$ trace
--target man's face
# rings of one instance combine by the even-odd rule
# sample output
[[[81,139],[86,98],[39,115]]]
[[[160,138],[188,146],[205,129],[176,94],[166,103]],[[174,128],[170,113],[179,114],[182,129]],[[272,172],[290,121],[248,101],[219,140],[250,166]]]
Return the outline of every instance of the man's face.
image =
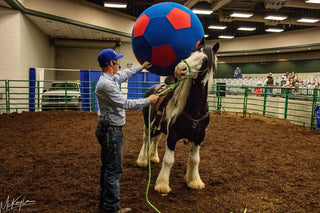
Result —
[[[118,67],[119,65],[117,60],[113,60],[112,63],[109,64],[112,66],[114,74],[117,73],[118,69]]]

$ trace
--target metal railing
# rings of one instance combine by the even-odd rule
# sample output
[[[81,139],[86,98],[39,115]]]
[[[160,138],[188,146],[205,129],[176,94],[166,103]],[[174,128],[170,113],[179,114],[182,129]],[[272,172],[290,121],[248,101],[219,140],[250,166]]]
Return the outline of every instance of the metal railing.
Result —
[[[312,89],[302,88],[267,87],[240,86],[218,85],[213,86],[211,93],[208,98],[210,110],[218,112],[218,113],[227,112],[241,113],[244,117],[254,114],[287,120],[291,122],[305,126],[309,126],[312,130],[315,126],[316,122],[316,115],[315,110],[316,106],[320,104],[320,89],[316,88]]]
[[[210,110],[218,113],[229,112],[240,113],[245,117],[254,114],[287,120],[300,125],[307,126],[313,129],[316,123],[316,118],[315,109],[320,100],[320,89],[293,88],[273,87],[259,87],[222,85],[218,84],[213,86],[208,98]],[[97,111],[97,100],[94,92],[96,85],[96,81],[85,81],[79,82],[81,90],[79,99],[76,101],[70,97],[67,81],[60,81],[65,83],[63,95],[58,99],[54,97],[51,106],[43,106],[45,98],[45,91],[52,81],[5,80],[0,80],[0,114],[25,111],[39,111],[53,109],[62,109],[92,111]],[[124,95],[130,98],[136,98],[143,97],[144,94],[150,87],[159,82],[130,82],[133,83],[139,83],[143,86],[130,86],[127,82],[120,85],[120,88]]]

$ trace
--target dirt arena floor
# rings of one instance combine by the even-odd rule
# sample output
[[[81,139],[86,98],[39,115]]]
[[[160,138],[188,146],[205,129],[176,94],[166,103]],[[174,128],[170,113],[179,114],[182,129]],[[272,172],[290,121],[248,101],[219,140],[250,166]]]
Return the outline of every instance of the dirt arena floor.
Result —
[[[204,190],[194,190],[187,188],[184,179],[189,146],[179,142],[176,147],[175,160],[170,179],[170,185],[173,192],[163,198],[153,189],[161,164],[152,164],[152,174],[149,201],[163,213],[209,213],[216,212],[231,213],[253,212],[320,212],[320,132],[292,124],[286,121],[255,116],[244,118],[233,114],[217,115],[212,114],[209,127],[201,149],[200,175],[206,186]],[[10,205],[15,211],[28,212],[98,212],[100,148],[94,134],[97,121],[96,113],[65,111],[49,111],[47,112],[27,112],[0,115],[0,191],[1,211],[10,210]],[[143,124],[141,111],[127,111],[127,124],[124,128],[125,141],[124,152],[124,171],[121,182],[122,207],[132,207],[133,212],[155,212],[146,201],[145,196],[149,170],[137,167],[135,162],[141,147]],[[164,139],[159,148],[160,159],[163,158],[165,143]]]

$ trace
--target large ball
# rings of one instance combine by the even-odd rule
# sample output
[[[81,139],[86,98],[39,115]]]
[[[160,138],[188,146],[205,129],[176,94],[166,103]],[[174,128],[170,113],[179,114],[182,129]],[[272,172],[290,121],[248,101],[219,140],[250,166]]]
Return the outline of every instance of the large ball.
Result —
[[[145,61],[149,61],[154,65],[148,70],[155,74],[165,76],[173,74],[174,68],[180,61],[182,59],[189,57],[193,49],[197,47],[204,35],[204,31],[201,23],[197,16],[189,9],[181,4],[170,2],[156,4],[146,9],[137,19],[134,25],[132,33],[132,46],[135,56],[141,65]]]

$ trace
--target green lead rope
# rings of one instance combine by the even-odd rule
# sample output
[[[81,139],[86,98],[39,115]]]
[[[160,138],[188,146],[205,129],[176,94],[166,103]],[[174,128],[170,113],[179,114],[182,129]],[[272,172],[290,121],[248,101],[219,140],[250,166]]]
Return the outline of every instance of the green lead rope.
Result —
[[[147,202],[156,212],[161,213],[149,200],[148,198],[148,194],[151,180],[151,155],[150,151],[151,143],[150,144],[151,138],[151,132],[150,128],[151,124],[151,110],[152,106],[150,104],[149,107],[148,124],[148,166],[149,174],[147,187],[146,192],[146,200]],[[160,96],[174,89],[179,85],[181,81],[179,81],[175,83],[170,85],[169,87],[160,93],[159,92],[159,96]]]

